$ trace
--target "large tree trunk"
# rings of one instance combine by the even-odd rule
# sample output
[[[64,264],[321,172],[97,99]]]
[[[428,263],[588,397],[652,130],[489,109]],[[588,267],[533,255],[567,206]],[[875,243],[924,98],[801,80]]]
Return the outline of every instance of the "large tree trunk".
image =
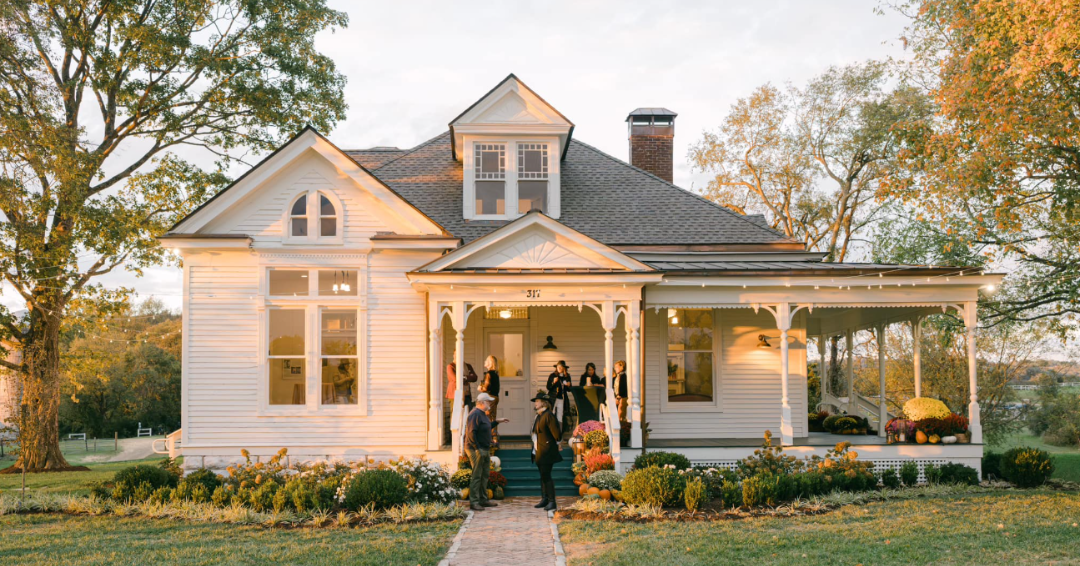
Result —
[[[58,419],[60,400],[60,366],[59,362],[60,342],[59,336],[60,324],[58,317],[41,317],[33,316],[30,331],[24,342],[23,357],[26,370],[22,375],[23,391],[19,414],[20,456],[18,462],[8,470],[12,471],[21,470],[24,466],[28,472],[70,469],[71,467],[61,453],[59,442]]]

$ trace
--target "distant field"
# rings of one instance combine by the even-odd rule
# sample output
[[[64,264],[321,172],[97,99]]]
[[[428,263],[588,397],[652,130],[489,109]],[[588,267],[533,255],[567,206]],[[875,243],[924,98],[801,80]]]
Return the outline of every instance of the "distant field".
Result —
[[[1015,392],[1019,399],[1030,400],[1036,399],[1038,396],[1038,390],[1020,390]],[[1080,387],[1064,387],[1059,389],[1063,393],[1076,395],[1080,394]]]
[[[88,495],[92,484],[100,481],[111,480],[116,471],[125,467],[141,463],[158,464],[164,458],[160,456],[143,460],[95,464],[88,465],[91,471],[71,472],[50,472],[26,474],[27,490],[39,490],[44,492],[69,493],[80,495]],[[2,474],[0,478],[0,491],[13,491],[21,489],[21,474]],[[12,462],[8,460],[5,467],[10,466]]]

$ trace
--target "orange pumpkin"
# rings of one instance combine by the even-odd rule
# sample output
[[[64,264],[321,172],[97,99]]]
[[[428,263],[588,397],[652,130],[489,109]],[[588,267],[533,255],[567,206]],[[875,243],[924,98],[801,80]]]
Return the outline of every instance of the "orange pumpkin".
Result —
[[[606,489],[599,491],[599,495],[603,500],[607,501],[611,499],[612,495],[610,491]]]
[[[596,487],[589,487],[587,490],[587,494],[590,495],[599,495],[600,493],[600,489]]]
[[[916,431],[916,440],[918,444],[925,444],[929,440],[927,435],[923,431],[919,430],[921,431]]]
[[[579,486],[579,495],[582,496],[586,495],[589,489],[588,485],[583,483],[583,484]]]

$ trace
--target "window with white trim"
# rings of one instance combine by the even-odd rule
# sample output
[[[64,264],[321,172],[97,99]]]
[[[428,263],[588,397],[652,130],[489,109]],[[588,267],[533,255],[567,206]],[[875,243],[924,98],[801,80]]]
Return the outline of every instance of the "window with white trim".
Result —
[[[548,196],[548,143],[517,143],[517,164],[518,212],[522,214],[527,213],[531,210],[545,211],[547,207]]]
[[[298,414],[308,410],[351,411],[360,406],[364,372],[361,351],[363,301],[359,277],[360,271],[356,269],[269,267],[266,272],[266,359],[264,404],[271,410],[288,414]]]
[[[715,383],[714,313],[713,309],[693,309],[669,308],[667,314],[667,366],[668,380],[667,403],[714,403]]]
[[[285,241],[289,243],[308,243],[312,242],[327,243],[340,243],[342,226],[340,204],[325,191],[305,191],[293,199],[287,212],[287,226],[285,232]]]
[[[476,215],[505,215],[506,195],[506,143],[474,143],[474,167]]]

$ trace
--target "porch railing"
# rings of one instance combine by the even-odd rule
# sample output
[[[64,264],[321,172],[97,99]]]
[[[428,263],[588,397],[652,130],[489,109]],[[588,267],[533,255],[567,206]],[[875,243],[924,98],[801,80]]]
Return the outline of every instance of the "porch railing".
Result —
[[[613,397],[609,388],[608,401],[600,404],[599,411],[601,419],[605,426],[609,439],[609,448],[616,470],[620,470],[621,452],[621,424],[618,419],[618,413],[614,409]]]

